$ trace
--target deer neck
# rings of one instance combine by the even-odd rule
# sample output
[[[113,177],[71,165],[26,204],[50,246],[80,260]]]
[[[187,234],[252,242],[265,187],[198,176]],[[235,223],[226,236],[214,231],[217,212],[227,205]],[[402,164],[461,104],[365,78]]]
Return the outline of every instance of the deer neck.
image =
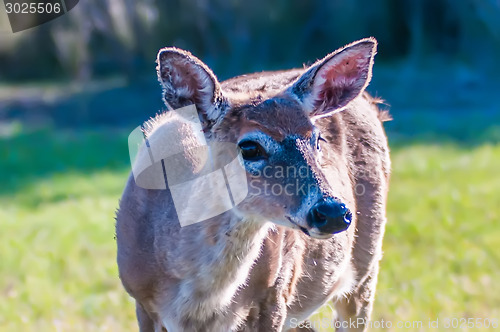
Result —
[[[249,219],[242,219],[231,213],[231,216],[226,215],[223,221],[219,220],[215,223],[209,222],[204,226],[204,235],[208,248],[204,245],[198,249],[201,250],[198,263],[201,267],[200,272],[190,280],[190,285],[195,286],[193,290],[195,297],[199,297],[198,302],[203,307],[202,302],[208,307],[212,306],[213,309],[219,308],[229,305],[237,290],[246,283],[251,268],[259,255],[263,241],[271,227],[271,223]]]
[[[212,258],[216,260],[211,263],[214,281],[228,279],[242,275],[247,276],[251,266],[258,257],[263,240],[272,224],[252,219],[243,219],[236,216],[232,216],[228,224],[221,226],[213,247],[216,252]]]

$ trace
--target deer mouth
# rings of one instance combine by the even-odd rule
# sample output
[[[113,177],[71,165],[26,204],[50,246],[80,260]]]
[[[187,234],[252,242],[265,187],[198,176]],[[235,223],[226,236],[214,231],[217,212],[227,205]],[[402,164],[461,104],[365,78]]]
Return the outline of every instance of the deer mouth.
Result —
[[[301,226],[295,222],[288,216],[286,216],[286,217],[290,223],[292,223],[294,227],[292,227],[298,229],[308,236],[312,237],[311,236],[311,234],[310,234],[308,229],[302,226]]]
[[[325,240],[329,239],[333,237],[334,233],[326,233],[318,231],[317,228],[312,228],[310,229],[300,225],[291,218],[288,216],[286,216],[287,220],[293,225],[292,229],[297,229],[301,231],[308,236],[315,239],[321,240]]]

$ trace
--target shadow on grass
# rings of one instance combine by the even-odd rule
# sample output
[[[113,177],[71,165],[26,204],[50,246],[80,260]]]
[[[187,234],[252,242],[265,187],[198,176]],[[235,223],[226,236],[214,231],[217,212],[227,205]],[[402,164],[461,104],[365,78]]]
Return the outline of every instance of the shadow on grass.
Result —
[[[73,129],[92,128],[96,126],[118,127],[137,126],[150,117],[154,117],[156,113],[164,108],[161,98],[161,90],[155,76],[148,76],[143,78],[139,78],[132,85],[120,77],[84,83],[63,83],[59,82],[34,85],[0,86],[0,121],[17,121],[28,126],[41,126],[53,125],[59,128]]]
[[[22,132],[7,138],[0,138],[0,157],[2,161],[0,165],[0,174],[2,174],[2,184],[0,188],[0,196],[7,196],[13,194],[31,184],[40,180],[47,179],[60,174],[70,173],[91,174],[97,171],[126,171],[130,166],[127,143],[128,131],[124,129],[103,128],[99,129],[65,130],[45,128],[41,130]]]
[[[465,149],[474,147],[485,144],[496,144],[500,143],[500,112],[492,110],[485,110],[456,111],[448,110],[421,110],[416,110],[390,111],[394,119],[384,125],[392,148],[403,148],[408,145],[423,144],[431,144],[435,145],[444,144],[453,144]]]
[[[488,143],[500,143],[500,104],[498,100],[498,92],[500,88],[500,81],[496,75],[486,74],[463,64],[444,61],[433,62],[428,59],[429,63],[418,65],[408,62],[375,65],[373,79],[368,89],[373,95],[380,96],[390,105],[389,110],[394,120],[384,124],[392,147],[403,147],[409,144],[455,144],[460,147],[468,148]]]

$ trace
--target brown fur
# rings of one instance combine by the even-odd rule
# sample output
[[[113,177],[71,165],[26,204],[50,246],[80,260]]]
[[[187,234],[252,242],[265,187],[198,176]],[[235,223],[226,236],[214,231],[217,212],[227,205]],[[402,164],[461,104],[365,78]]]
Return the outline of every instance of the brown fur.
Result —
[[[219,84],[211,72],[205,77],[206,67],[188,53],[183,51],[183,63],[190,63],[189,71],[215,87],[203,90],[216,95],[208,102],[199,91],[199,80],[193,83],[197,88],[188,87],[181,90],[188,95],[169,103],[181,108],[186,98],[197,105],[209,139],[234,142],[250,131],[264,132],[281,145],[290,137],[297,137],[296,158],[313,171],[310,180],[325,195],[333,195],[350,207],[354,217],[350,228],[327,239],[316,239],[303,233],[291,224],[269,223],[290,214],[300,223],[303,217],[291,208],[301,205],[304,197],[252,197],[238,206],[238,216],[232,210],[205,221],[180,228],[169,190],[149,190],[138,187],[131,175],[124,191],[117,216],[118,263],[122,282],[137,303],[137,314],[141,331],[229,331],[304,331],[308,329],[291,329],[291,321],[305,319],[327,301],[333,301],[341,320],[362,318],[369,319],[373,303],[386,218],[385,210],[390,168],[389,152],[376,101],[363,91],[366,82],[347,105],[326,105],[324,113],[341,107],[344,111],[321,114],[320,118],[310,119],[319,114],[317,109],[308,109],[307,80],[314,77],[314,65],[309,69],[255,74],[237,77]],[[323,136],[321,161],[308,144],[315,126]],[[353,62],[344,67],[350,76],[356,76]],[[166,93],[173,95],[178,91],[167,82]],[[332,54],[316,64],[327,66]],[[351,44],[357,57],[359,44]],[[371,38],[360,43],[376,43]],[[371,76],[371,57],[367,76]],[[159,63],[160,78],[164,74]]]

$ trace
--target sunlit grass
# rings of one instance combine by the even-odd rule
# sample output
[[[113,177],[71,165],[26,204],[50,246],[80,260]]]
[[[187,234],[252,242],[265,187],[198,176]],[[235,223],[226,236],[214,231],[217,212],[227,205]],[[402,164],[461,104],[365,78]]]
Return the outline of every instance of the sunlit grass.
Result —
[[[137,329],[133,303],[120,285],[115,259],[114,213],[128,173],[128,159],[125,132],[47,133],[23,134],[0,142],[2,185],[0,189],[0,331],[128,331]],[[500,236],[500,180],[498,173],[500,162],[500,144],[464,148],[454,145],[407,144],[399,146],[392,152],[393,172],[388,210],[388,223],[373,320],[390,320],[395,326],[398,321],[423,321],[422,331],[428,331],[427,324],[429,319],[452,317],[500,318],[500,255],[496,244]]]
[[[83,134],[39,132],[2,141],[2,173],[6,178],[0,196],[0,217],[2,231],[0,235],[0,250],[2,257],[0,264],[0,294],[3,299],[0,303],[0,331],[128,331],[136,328],[133,303],[120,286],[115,260],[114,215],[119,197],[128,173],[126,166],[126,135],[102,131]]]
[[[412,330],[429,331],[429,321],[439,319],[439,330],[445,331],[445,318],[475,318],[496,319],[500,324],[500,286],[497,281],[500,277],[500,253],[497,246],[500,235],[500,147],[486,144],[477,148],[463,149],[453,145],[415,145],[397,149],[392,153],[393,169],[388,207],[388,221],[384,244],[384,256],[382,260],[372,324],[391,321],[392,329],[373,329],[378,330]],[[318,318],[331,317],[325,309]],[[411,328],[398,328],[399,323],[408,324]],[[475,328],[474,331],[491,330],[484,328]]]
[[[500,318],[500,285],[496,282],[500,276],[500,252],[497,247],[500,236],[500,185],[499,167],[500,163],[500,146],[486,145],[471,149],[462,149],[452,146],[416,146],[397,151],[393,154],[394,173],[392,181],[388,210],[389,221],[384,244],[385,253],[380,275],[374,319],[405,320],[420,320],[452,318]]]

